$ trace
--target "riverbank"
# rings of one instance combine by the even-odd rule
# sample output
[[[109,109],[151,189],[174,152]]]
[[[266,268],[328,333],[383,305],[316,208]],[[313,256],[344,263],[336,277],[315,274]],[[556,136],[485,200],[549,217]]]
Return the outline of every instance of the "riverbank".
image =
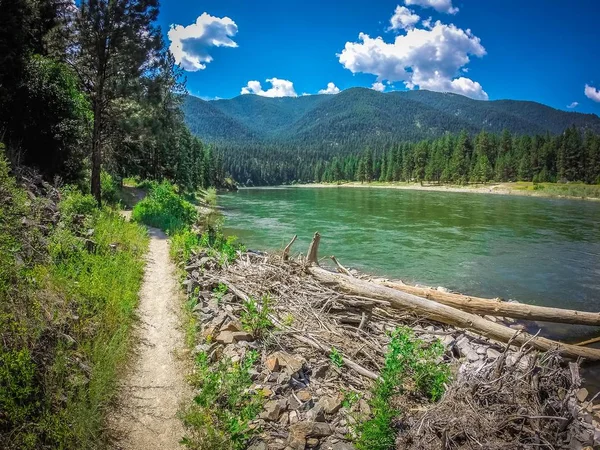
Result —
[[[369,183],[351,182],[343,182],[339,183],[317,183],[292,185],[289,187],[333,188],[341,187],[368,188],[378,188],[446,192],[528,196],[600,201],[600,185],[588,185],[581,183],[571,183],[565,184],[551,183],[514,182],[472,185],[448,185],[442,184],[438,185],[398,182],[373,182]]]
[[[187,261],[185,282],[191,310],[199,329],[195,350],[197,397],[185,416],[188,433],[183,441],[192,448],[215,448],[214,443],[234,442],[241,448],[345,449],[438,448],[446,444],[453,448],[467,448],[470,441],[459,438],[466,434],[486,448],[522,448],[539,441],[559,447],[578,441],[579,446],[593,445],[597,419],[586,389],[581,389],[577,363],[567,365],[554,348],[543,354],[530,347],[539,339],[526,333],[511,332],[509,345],[439,320],[429,320],[423,310],[398,310],[392,298],[357,295],[338,283],[324,282],[319,277],[326,273],[303,258],[290,258],[285,252],[273,254],[240,250],[234,260],[220,257],[214,246],[197,249]],[[349,280],[368,280],[355,273]],[[491,321],[486,330],[502,326]],[[226,424],[236,422],[235,430]]]

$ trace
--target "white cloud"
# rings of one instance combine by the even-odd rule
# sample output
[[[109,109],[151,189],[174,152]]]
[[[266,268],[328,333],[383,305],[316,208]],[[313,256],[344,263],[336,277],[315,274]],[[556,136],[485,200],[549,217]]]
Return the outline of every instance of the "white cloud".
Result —
[[[384,92],[385,88],[385,86],[382,82],[376,81],[378,82],[374,82],[371,88],[372,89],[380,92]]]
[[[397,36],[393,43],[387,43],[381,37],[373,38],[363,32],[359,34],[359,42],[347,42],[342,52],[338,54],[339,62],[353,73],[369,73],[377,76],[377,81],[401,81],[410,89],[416,88],[447,92],[453,92],[477,99],[488,99],[488,95],[479,83],[468,78],[462,77],[456,78],[462,68],[470,62],[470,55],[482,57],[487,53],[479,40],[469,29],[464,30],[452,25],[446,25],[438,21],[429,29],[414,28],[407,30],[406,34]]]
[[[592,100],[596,102],[600,102],[600,90],[593,87],[587,84],[586,83],[584,91],[585,95],[585,96]]]
[[[236,47],[239,45],[230,38],[237,34],[238,28],[235,22],[228,17],[220,18],[212,16],[205,12],[197,18],[196,22],[188,26],[178,25],[172,25],[168,33],[168,37],[171,42],[169,49],[174,56],[176,63],[180,65],[186,71],[194,72],[206,69],[206,63],[210,63],[213,59],[208,52],[211,47]]]
[[[240,94],[254,94],[266,97],[297,97],[292,81],[275,78],[265,80],[273,86],[267,90],[263,90],[260,81],[249,81],[247,86],[243,87]]]
[[[393,15],[390,20],[391,27],[390,25],[389,30],[409,29],[414,28],[415,24],[419,22],[420,16],[416,14],[411,10],[403,6],[397,6]]]
[[[575,101],[570,104],[566,106],[568,107],[566,108],[572,109],[576,108],[579,104],[579,103]]]
[[[318,91],[318,94],[337,94],[341,91],[340,90],[333,82],[329,82],[326,89],[322,89]]]
[[[455,14],[460,10],[452,5],[452,0],[405,0],[404,3],[408,6],[420,6],[424,8],[432,8],[439,12],[444,13],[451,14]]]

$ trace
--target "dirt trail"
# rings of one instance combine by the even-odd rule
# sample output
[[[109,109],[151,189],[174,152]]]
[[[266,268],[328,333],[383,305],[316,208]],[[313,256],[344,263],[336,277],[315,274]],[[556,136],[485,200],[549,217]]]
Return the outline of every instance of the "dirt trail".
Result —
[[[138,313],[140,321],[138,332],[139,344],[131,363],[131,369],[122,383],[116,409],[110,420],[115,440],[114,449],[132,450],[161,449],[169,450],[182,448],[178,443],[184,434],[181,422],[176,416],[182,401],[189,398],[189,388],[184,378],[185,370],[184,364],[175,355],[184,349],[184,336],[180,324],[179,314],[181,303],[175,268],[169,257],[169,243],[166,235],[158,229],[150,228],[149,233],[151,237],[144,280],[140,294]]]

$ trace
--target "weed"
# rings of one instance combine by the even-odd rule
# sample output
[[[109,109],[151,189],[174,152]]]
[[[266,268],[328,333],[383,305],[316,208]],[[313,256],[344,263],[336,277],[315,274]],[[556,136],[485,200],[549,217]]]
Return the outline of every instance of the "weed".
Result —
[[[224,296],[228,291],[228,286],[222,283],[219,283],[217,287],[213,290],[213,294],[214,292],[216,299],[217,297],[217,302],[221,303],[220,302]]]
[[[196,358],[196,372],[191,381],[194,386],[198,391],[193,404],[185,413],[184,420],[188,432],[181,443],[191,449],[202,450],[222,449],[227,450],[240,450],[246,448],[247,444],[257,430],[250,427],[250,422],[255,419],[262,408],[262,398],[259,393],[248,390],[252,383],[250,370],[258,359],[258,355],[255,351],[251,351],[238,363],[233,363],[227,359],[222,359],[211,365],[206,353],[199,353]]]
[[[355,405],[360,400],[361,396],[360,394],[354,391],[349,391],[343,390],[342,392],[343,396],[342,405],[344,408],[351,409],[353,405]]]
[[[343,357],[341,353],[334,347],[333,346],[330,354],[331,355],[329,355],[331,363],[336,367],[340,369],[343,367],[344,363]]]
[[[293,315],[291,313],[287,313],[283,319],[283,323],[284,325],[289,327],[293,324],[295,319]]]
[[[245,330],[251,333],[257,338],[261,337],[264,333],[266,331],[273,327],[273,324],[269,318],[271,312],[272,298],[267,294],[261,298],[260,303],[251,298],[244,303],[244,310],[241,314],[241,322]]]
[[[383,370],[373,389],[373,394],[370,404],[373,413],[373,417],[357,426],[356,431],[358,438],[356,444],[357,450],[390,450],[394,445],[396,433],[393,427],[393,420],[400,413],[392,405],[392,398],[400,393],[400,389],[404,381],[411,378],[419,392],[434,402],[440,398],[450,377],[450,371],[448,366],[440,362],[444,347],[438,342],[426,347],[424,343],[413,336],[412,330],[402,326],[392,333],[388,351],[386,355]]]
[[[133,220],[152,226],[160,228],[170,234],[183,230],[191,225],[197,220],[198,216],[196,209],[192,204],[184,200],[178,193],[175,186],[166,181],[160,184],[153,185],[148,196],[135,205],[132,214]]]

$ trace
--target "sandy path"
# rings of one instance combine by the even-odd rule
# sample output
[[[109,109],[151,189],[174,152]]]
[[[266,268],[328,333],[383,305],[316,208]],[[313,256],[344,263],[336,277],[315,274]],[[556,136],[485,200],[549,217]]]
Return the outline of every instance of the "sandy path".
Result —
[[[176,353],[184,349],[184,337],[180,325],[179,314],[181,303],[175,268],[169,257],[169,245],[166,234],[159,230],[150,227],[149,232],[151,237],[144,280],[140,293],[138,338],[139,344],[131,363],[131,369],[123,381],[114,414],[109,420],[115,439],[114,448],[126,450],[167,449],[181,449],[179,442],[184,432],[181,422],[176,416],[182,401],[188,398],[189,388],[184,378],[185,367],[176,357]]]

